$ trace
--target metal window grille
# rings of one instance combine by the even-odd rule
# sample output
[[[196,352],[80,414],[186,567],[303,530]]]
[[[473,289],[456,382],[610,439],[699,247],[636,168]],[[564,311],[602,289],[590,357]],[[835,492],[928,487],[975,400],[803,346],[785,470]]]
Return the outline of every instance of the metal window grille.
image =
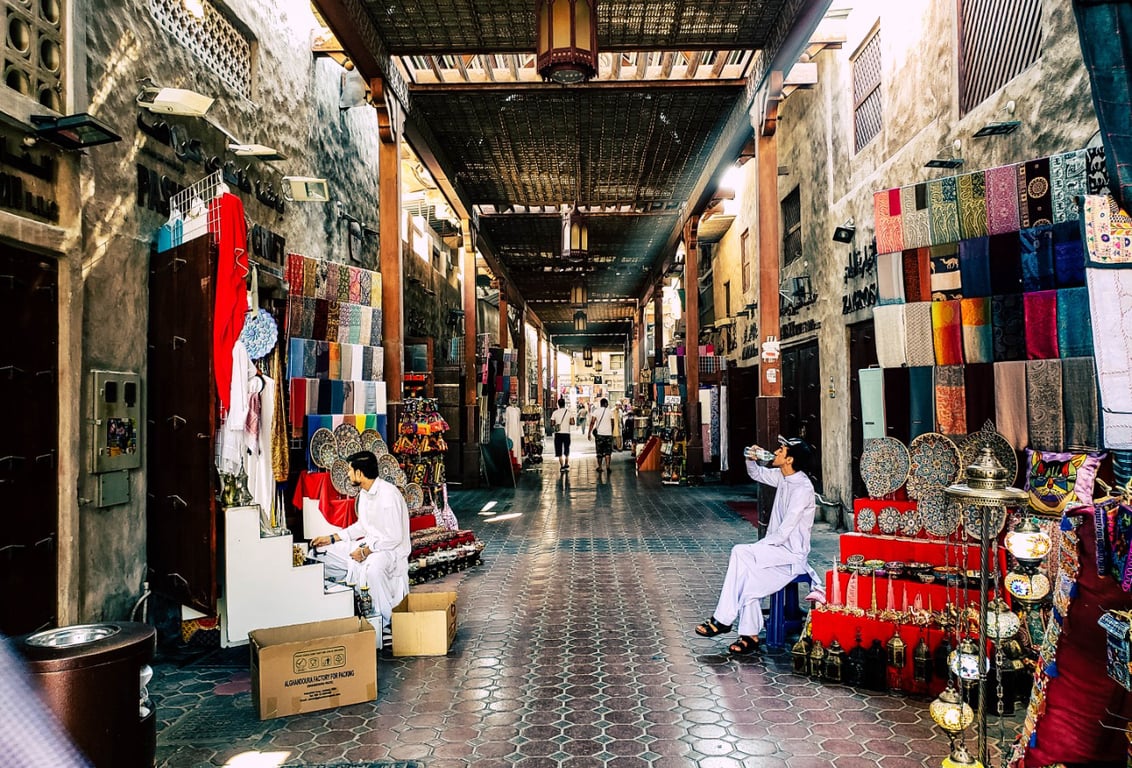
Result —
[[[217,75],[227,85],[240,95],[250,98],[251,94],[253,40],[239,29],[209,0],[199,0],[204,12],[199,17],[190,11],[183,0],[150,0],[150,11],[162,29],[187,48]]]
[[[65,58],[63,12],[65,5],[61,0],[4,0],[6,31],[3,48],[4,83],[7,87],[24,95],[57,112],[62,112],[64,103],[63,80]]]
[[[1041,53],[1042,33],[1041,26],[1042,0],[959,0],[959,44],[960,110],[965,114],[1037,61]]]
[[[741,235],[740,239],[742,282],[742,290],[745,294],[750,288],[750,260],[749,237],[749,230],[745,230]]]
[[[881,58],[880,35],[878,30],[860,49],[853,61],[853,84],[855,151],[859,151],[880,132],[883,121],[883,114],[881,96]]]
[[[792,263],[802,256],[800,188],[795,188],[781,203],[783,226],[783,234],[782,257],[784,266]]]

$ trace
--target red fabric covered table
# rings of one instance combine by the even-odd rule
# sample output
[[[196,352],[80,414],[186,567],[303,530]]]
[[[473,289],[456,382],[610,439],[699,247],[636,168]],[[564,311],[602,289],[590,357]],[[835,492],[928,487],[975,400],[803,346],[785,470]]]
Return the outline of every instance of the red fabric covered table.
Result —
[[[320,512],[329,523],[339,528],[345,528],[357,520],[353,498],[341,497],[332,485],[329,472],[314,472],[301,471],[292,500],[293,505],[301,511],[304,497],[317,500]]]
[[[960,565],[959,557],[964,550],[947,541],[891,536],[881,536],[856,533],[846,533],[839,536],[840,561],[845,563],[850,555],[861,554],[866,559],[878,559],[886,561],[927,562],[936,565]],[[966,569],[978,569],[980,565],[980,552],[977,543],[965,548]],[[998,549],[999,555],[999,571],[1005,574],[1005,549],[1001,545]]]

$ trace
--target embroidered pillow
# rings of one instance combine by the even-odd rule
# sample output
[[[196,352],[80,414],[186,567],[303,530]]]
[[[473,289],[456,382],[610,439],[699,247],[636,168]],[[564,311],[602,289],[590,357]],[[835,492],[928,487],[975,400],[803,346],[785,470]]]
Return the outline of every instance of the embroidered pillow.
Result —
[[[1104,453],[1063,453],[1036,451],[1027,448],[1027,476],[1026,489],[1029,494],[1029,506],[1036,512],[1059,516],[1069,503],[1077,501],[1091,505],[1094,480]]]

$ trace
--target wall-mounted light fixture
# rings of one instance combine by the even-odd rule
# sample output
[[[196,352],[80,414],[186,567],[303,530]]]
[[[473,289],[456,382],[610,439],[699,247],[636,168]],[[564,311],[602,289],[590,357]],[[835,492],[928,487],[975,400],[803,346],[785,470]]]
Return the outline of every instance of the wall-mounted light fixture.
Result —
[[[283,196],[289,202],[330,202],[330,196],[326,179],[310,177],[286,176],[283,180]]]
[[[832,238],[834,242],[848,243],[852,242],[855,234],[855,227],[854,220],[851,216],[843,225],[836,227]]]
[[[60,117],[44,115],[32,115],[31,120],[35,128],[35,135],[68,150],[78,150],[88,147],[120,141],[121,137],[103,123],[86,113],[81,113],[73,115]]]
[[[988,123],[973,134],[973,138],[979,138],[1011,134],[1019,128],[1021,124],[1020,120],[1009,119],[1004,121],[993,121]],[[1004,112],[1008,115],[1013,115],[1016,106],[1014,101],[1010,99],[999,112]]]
[[[266,145],[255,143],[246,144],[238,143],[230,143],[227,149],[239,157],[255,157],[262,160],[269,161],[276,161],[286,159],[277,149]]]
[[[964,163],[963,159],[959,154],[962,147],[962,140],[956,139],[952,144],[952,151],[950,156],[939,155],[925,163],[925,167],[936,168],[955,169],[961,167]]]
[[[136,98],[136,103],[152,112],[166,114],[199,117],[204,115],[213,104],[214,99],[188,89],[163,88],[156,86],[148,77],[141,81],[143,85],[143,89]]]

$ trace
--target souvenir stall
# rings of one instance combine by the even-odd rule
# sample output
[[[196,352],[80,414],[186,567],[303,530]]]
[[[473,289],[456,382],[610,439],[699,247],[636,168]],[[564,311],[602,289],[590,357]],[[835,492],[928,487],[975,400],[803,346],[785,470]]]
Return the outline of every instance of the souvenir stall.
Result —
[[[699,373],[700,385],[698,396],[703,460],[705,471],[713,473],[727,468],[723,465],[726,461],[728,437],[727,432],[726,387],[726,358],[714,354],[715,350],[713,345],[700,345],[699,352]]]
[[[517,406],[509,428],[508,411],[511,407],[511,397],[517,387],[517,350],[488,346],[482,350],[480,383],[481,389],[480,413],[481,417],[481,431],[480,444],[487,479],[490,484],[507,487],[515,485],[515,472],[521,469],[521,422]],[[491,339],[485,336],[484,343],[489,344]]]
[[[546,429],[544,425],[544,419],[541,406],[535,404],[531,405],[524,405],[521,410],[522,436],[522,444],[524,461],[533,464],[538,464],[542,463],[543,448]]]

